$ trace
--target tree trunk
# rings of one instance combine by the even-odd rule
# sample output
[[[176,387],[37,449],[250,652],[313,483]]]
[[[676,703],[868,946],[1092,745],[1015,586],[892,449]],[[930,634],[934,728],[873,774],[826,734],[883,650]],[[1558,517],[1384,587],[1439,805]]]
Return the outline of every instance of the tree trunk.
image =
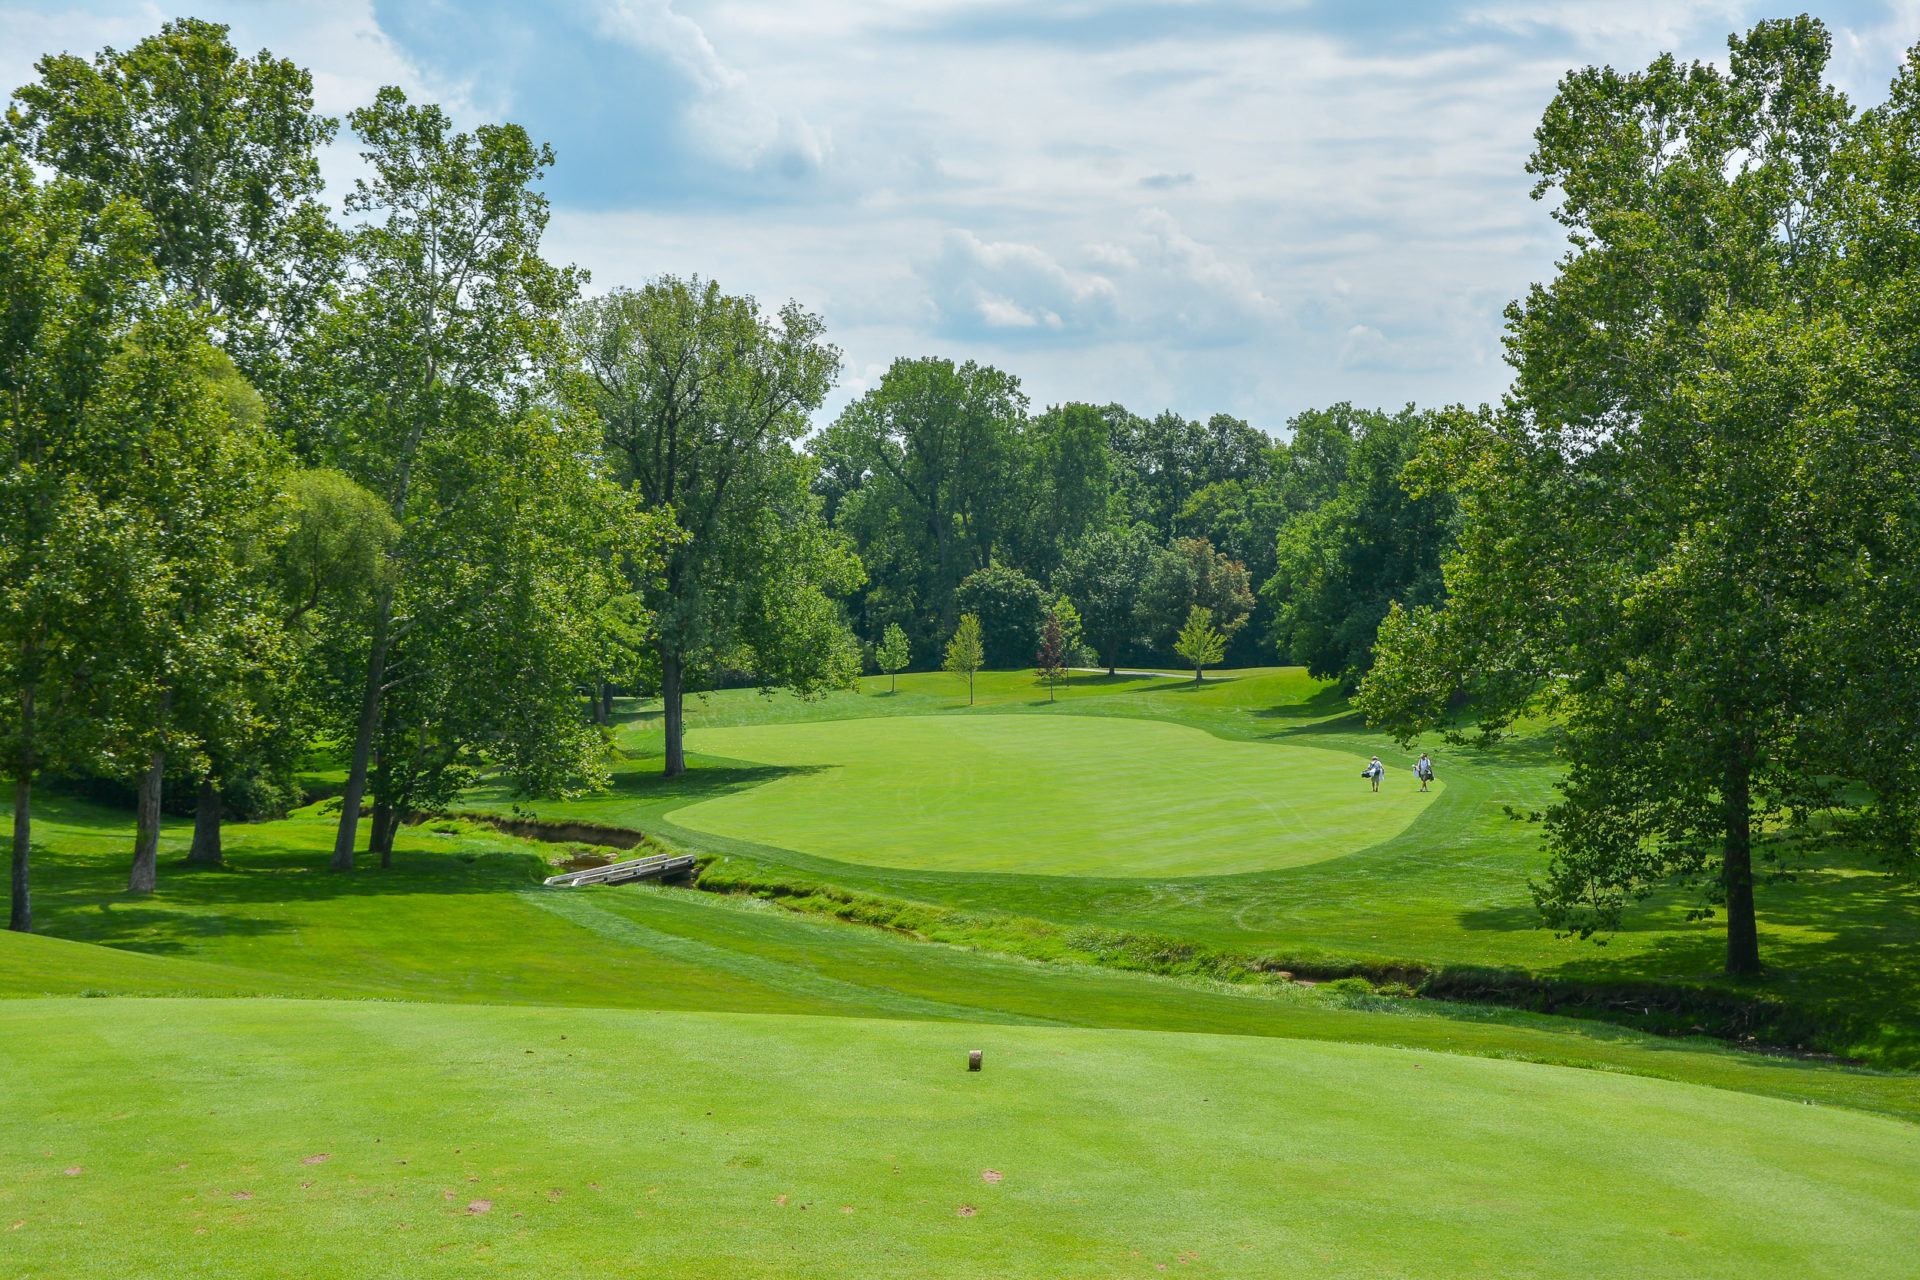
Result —
[[[10,930],[31,933],[32,925],[30,882],[31,818],[30,813],[31,789],[31,772],[24,766],[15,781],[14,795]]]
[[[191,864],[217,865],[222,862],[223,854],[220,829],[222,809],[220,790],[210,775],[201,781],[198,792],[193,840],[187,860]]]
[[[37,688],[29,682],[20,691],[21,754],[15,784],[13,815],[13,843],[11,865],[11,893],[10,930],[20,932],[32,932],[30,880],[31,826],[31,785],[35,770],[34,735]]]
[[[683,736],[683,690],[681,656],[662,645],[660,653],[665,741],[664,776],[670,778],[682,775],[686,771]]]
[[[609,705],[610,699],[607,693],[607,686],[604,680],[596,680],[590,695],[590,711],[593,723],[599,726],[607,726],[609,719]]]
[[[1726,893],[1727,923],[1726,973],[1736,976],[1753,976],[1760,972],[1752,863],[1750,775],[1745,760],[1729,768],[1724,790],[1726,829],[1723,858],[1723,876]]]
[[[397,815],[392,807],[384,801],[376,799],[372,812],[370,825],[369,852],[380,854],[382,869],[391,868],[393,840],[399,824]]]
[[[392,590],[389,586],[382,593],[376,612],[373,641],[369,656],[367,680],[346,786],[343,792],[341,814],[331,866],[334,871],[352,871],[354,864],[354,850],[374,738],[378,725],[392,605]]]
[[[136,840],[127,891],[135,893],[149,893],[155,891],[157,880],[157,852],[160,830],[162,785],[164,777],[165,753],[161,749],[151,752],[149,767],[139,779],[137,796]]]
[[[613,709],[615,695],[613,688],[609,682],[601,681],[601,723],[606,724],[610,723]]]

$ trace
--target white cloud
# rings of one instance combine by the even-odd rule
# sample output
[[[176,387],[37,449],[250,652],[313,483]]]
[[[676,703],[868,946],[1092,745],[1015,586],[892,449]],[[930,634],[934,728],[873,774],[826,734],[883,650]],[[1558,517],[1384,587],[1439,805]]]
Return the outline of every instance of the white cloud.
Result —
[[[600,171],[632,176],[617,193],[556,204],[551,253],[592,268],[597,288],[696,270],[773,304],[792,296],[823,314],[848,359],[842,399],[871,384],[895,356],[937,354],[990,360],[1020,375],[1036,402],[1118,399],[1144,411],[1234,412],[1271,431],[1298,409],[1339,399],[1384,404],[1490,400],[1502,391],[1501,307],[1552,272],[1562,234],[1527,196],[1531,132],[1563,73],[1586,62],[1638,67],[1665,48],[1685,57],[1724,58],[1726,34],[1779,11],[1742,0],[1470,0],[1466,6],[1409,3],[1363,28],[1355,10],[1327,4],[982,6],[957,0],[823,0],[786,6],[736,0],[577,0],[561,22],[531,1],[507,18],[553,41],[595,39],[594,75],[619,75],[618,49],[656,83],[604,117],[675,145],[638,149],[632,132],[574,135],[563,149],[564,190],[590,190]],[[382,31],[368,0],[272,6],[217,0],[196,10],[231,23],[243,49],[266,44],[311,66],[328,110],[357,105],[381,82],[449,102],[463,123],[508,112],[566,120],[581,85],[540,79],[542,58],[513,64],[511,85],[484,73],[432,82],[419,68],[469,65],[440,53],[434,24],[420,22],[403,48]],[[0,8],[0,70],[22,78],[39,50],[131,42],[166,16],[144,2],[59,0],[60,9]],[[1834,18],[1835,76],[1859,101],[1878,101],[1903,49],[1920,37],[1920,0],[1897,0],[1862,17]]]
[[[600,32],[638,50],[667,56],[696,88],[696,98],[687,106],[687,117],[699,141],[739,168],[770,168],[792,178],[823,168],[831,154],[831,136],[792,113],[779,111],[756,92],[747,75],[723,60],[698,23],[675,10],[670,0],[599,0]]]

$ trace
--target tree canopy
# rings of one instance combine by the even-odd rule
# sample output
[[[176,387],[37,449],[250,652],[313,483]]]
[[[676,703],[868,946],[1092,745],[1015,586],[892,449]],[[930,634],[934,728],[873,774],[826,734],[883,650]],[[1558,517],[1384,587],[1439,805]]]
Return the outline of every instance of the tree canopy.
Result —
[[[1590,69],[1569,74],[1543,118],[1531,167],[1573,242],[1557,274],[1507,313],[1516,391],[1501,410],[1451,418],[1418,468],[1419,493],[1449,485],[1462,503],[1460,548],[1446,563],[1446,603],[1391,611],[1360,699],[1371,718],[1405,736],[1455,718],[1464,692],[1484,730],[1542,708],[1563,717],[1569,774],[1545,820],[1551,864],[1534,891],[1547,922],[1583,935],[1619,927],[1626,903],[1675,881],[1700,889],[1699,910],[1726,913],[1728,972],[1759,971],[1755,889],[1827,815],[1905,857],[1912,854],[1913,717],[1885,695],[1912,663],[1888,644],[1913,575],[1895,560],[1912,545],[1914,437],[1886,408],[1908,376],[1881,364],[1892,279],[1859,271],[1858,254],[1901,187],[1883,183],[1913,95],[1903,88],[1858,131],[1847,102],[1823,82],[1829,39],[1817,20],[1768,22],[1731,41],[1728,70],[1661,57],[1640,73]],[[1858,469],[1867,461],[1900,478],[1884,484]]]

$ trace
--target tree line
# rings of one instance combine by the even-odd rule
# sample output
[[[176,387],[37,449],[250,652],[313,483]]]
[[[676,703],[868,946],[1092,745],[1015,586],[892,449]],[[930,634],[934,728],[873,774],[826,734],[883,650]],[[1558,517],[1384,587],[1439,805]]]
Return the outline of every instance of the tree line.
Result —
[[[1167,661],[1199,608],[1226,642],[1223,657],[1240,665],[1277,661],[1306,665],[1318,676],[1354,682],[1370,665],[1374,634],[1393,601],[1433,604],[1442,592],[1440,564],[1454,537],[1455,507],[1447,492],[1409,493],[1401,477],[1436,427],[1438,415],[1409,408],[1393,414],[1341,405],[1297,415],[1279,441],[1227,414],[1196,422],[1169,411],[1147,419],[1116,404],[1067,403],[1033,413],[1016,377],[989,366],[925,358],[896,360],[881,379],[805,445],[820,467],[814,485],[828,520],[856,548],[867,577],[847,602],[858,635],[876,648],[897,629],[918,667],[933,669],[963,616],[977,617],[988,667],[1032,667],[1048,622],[1063,601],[1079,622],[1085,665]]]

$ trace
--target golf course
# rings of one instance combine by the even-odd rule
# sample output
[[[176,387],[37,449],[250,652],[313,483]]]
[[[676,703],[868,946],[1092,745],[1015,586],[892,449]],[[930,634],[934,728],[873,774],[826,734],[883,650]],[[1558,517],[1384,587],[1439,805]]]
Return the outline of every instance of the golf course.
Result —
[[[7,0],[0,25],[0,799],[10,834],[0,964],[0,1280],[945,1280],[1596,1280],[1920,1280],[1920,7],[1778,17],[1729,6],[1524,6],[1111,4],[232,4],[173,18],[127,0]]]
[[[697,886],[543,887],[539,880],[585,845],[531,841],[487,825],[484,787],[456,815],[403,828],[392,868],[345,882],[327,872],[326,803],[229,831],[223,867],[175,862],[188,830],[167,825],[161,890],[131,902],[116,881],[125,826],[114,810],[61,800],[42,816],[41,936],[0,937],[0,990],[0,1058],[11,1089],[0,1189],[9,1274],[266,1272],[291,1247],[310,1276],[465,1275],[478,1265],[559,1275],[900,1275],[958,1269],[1005,1276],[1212,1275],[1583,1275],[1599,1255],[1644,1274],[1899,1276],[1920,1218],[1920,1076],[1479,1003],[1420,999],[1370,982],[1161,973],[1076,936],[1071,921],[1151,922],[1167,933],[1224,898],[1244,904],[1223,934],[1414,965],[1475,947],[1464,910],[1520,909],[1519,889],[1488,901],[1488,867],[1538,858],[1517,842],[1502,855],[1499,800],[1544,786],[1547,766],[1515,752],[1447,755],[1440,785],[1425,795],[1401,768],[1374,794],[1359,773],[1369,753],[1342,700],[1296,671],[1269,669],[1206,683],[1083,675],[1048,702],[1021,673],[990,674],[970,708],[938,674],[808,702],[713,693],[692,709],[693,769],[676,784],[660,779],[657,707],[620,704],[621,770],[605,793],[527,810],[536,822],[623,825],[709,859]],[[1655,907],[1614,948],[1677,968],[1693,925]],[[1360,947],[1299,905],[1342,881],[1377,904]],[[1592,950],[1529,930],[1527,951],[1545,970],[1598,965]],[[846,898],[927,912],[924,931],[862,923]],[[1393,854],[1427,831],[1424,858]],[[790,883],[771,897],[740,882]]]

